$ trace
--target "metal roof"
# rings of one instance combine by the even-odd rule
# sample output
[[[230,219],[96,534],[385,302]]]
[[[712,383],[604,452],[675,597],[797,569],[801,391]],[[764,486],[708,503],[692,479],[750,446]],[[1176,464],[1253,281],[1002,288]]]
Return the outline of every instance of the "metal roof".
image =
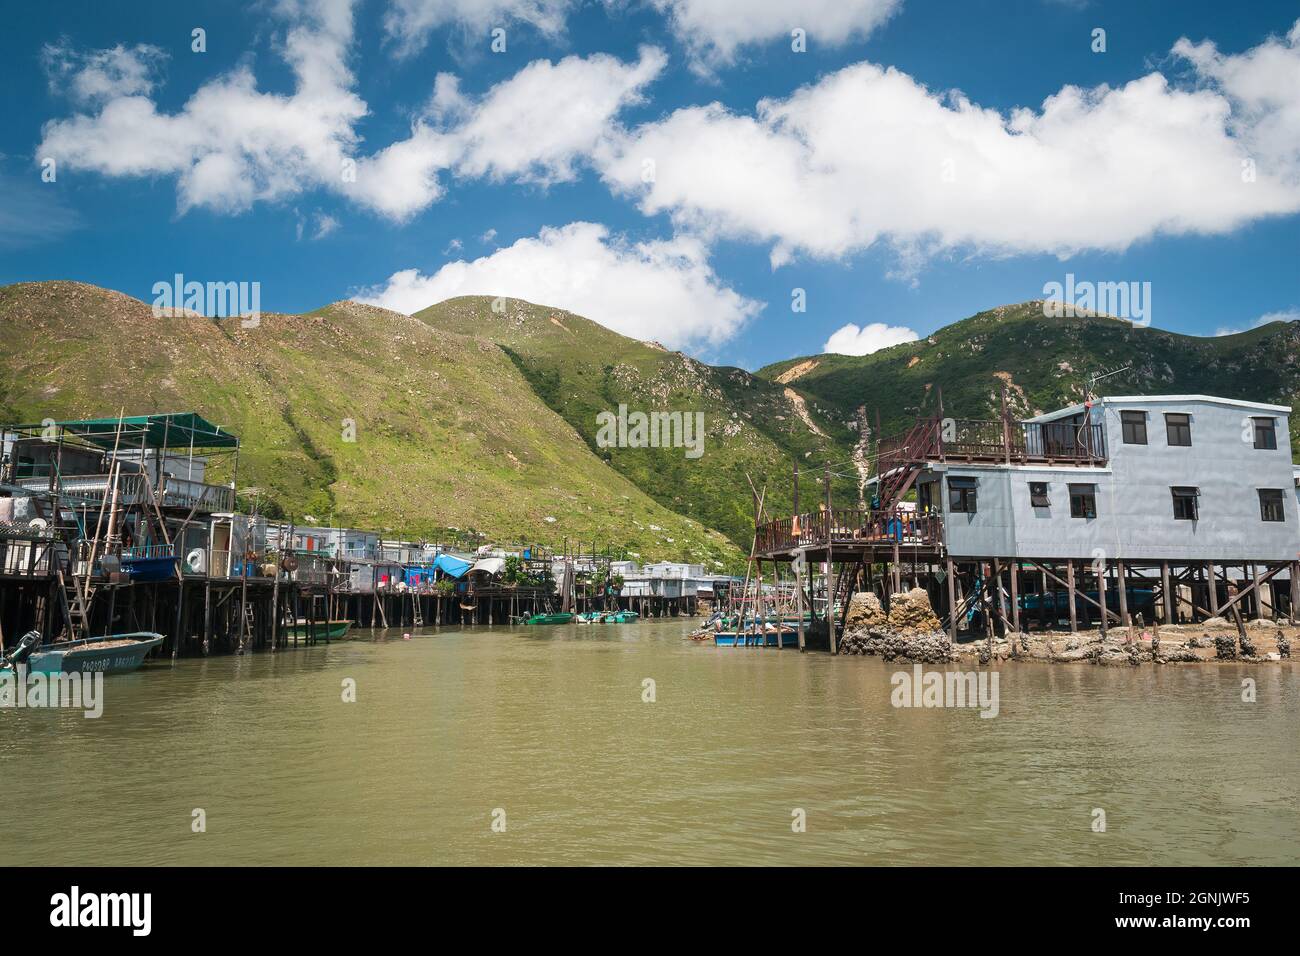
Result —
[[[211,423],[195,412],[181,412],[133,416],[60,421],[52,423],[64,431],[92,444],[109,449],[113,448],[120,434],[123,448],[138,447],[143,442],[146,448],[237,448],[240,442],[235,435]],[[43,431],[49,423],[14,426],[15,431]]]
[[[1196,394],[1182,395],[1114,396],[1105,396],[1094,400],[1093,407],[1109,404],[1122,405],[1145,404],[1181,404],[1194,403],[1222,405],[1289,415],[1292,410],[1289,406],[1278,405]],[[1043,423],[1082,413],[1086,407],[1081,403],[1023,420],[1028,423]]]

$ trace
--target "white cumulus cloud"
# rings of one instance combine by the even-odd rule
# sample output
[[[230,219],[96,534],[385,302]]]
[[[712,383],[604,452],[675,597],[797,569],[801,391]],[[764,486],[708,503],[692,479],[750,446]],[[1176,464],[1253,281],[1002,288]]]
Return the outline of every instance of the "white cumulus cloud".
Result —
[[[576,0],[393,0],[384,19],[386,33],[396,44],[400,55],[409,55],[422,49],[433,31],[448,24],[458,24],[487,43],[492,28],[506,28],[515,23],[526,23],[545,34],[554,36],[563,32],[567,15],[576,5]]]
[[[356,126],[370,110],[356,92],[348,58],[353,44],[353,0],[282,0],[274,9],[285,25],[282,53],[296,80],[292,94],[263,92],[249,66],[243,65],[204,84],[174,113],[163,112],[150,96],[151,78],[122,64],[144,56],[119,49],[77,56],[61,48],[63,79],[74,88],[88,90],[74,98],[88,110],[46,124],[37,157],[55,157],[62,166],[113,176],[176,176],[179,211],[197,207],[237,214],[262,201],[281,201],[312,189],[334,192],[394,221],[403,221],[443,198],[447,187],[440,174],[528,181],[544,185],[573,178],[580,163],[614,132],[617,111],[640,100],[643,88],[662,72],[666,57],[659,49],[643,48],[637,61],[626,63],[605,54],[534,62],[479,96],[464,95],[454,75],[438,75],[426,110],[413,119],[409,136],[365,153]]]
[[[1212,48],[1180,42],[1173,51],[1192,67],[1195,83],[1183,88],[1155,72],[1118,87],[1064,87],[1037,107],[1001,111],[982,107],[956,92],[933,92],[899,70],[862,62],[845,68],[783,99],[761,99],[753,114],[737,113],[717,103],[681,109],[626,134],[600,161],[613,188],[635,198],[645,214],[668,213],[680,228],[771,244],[774,266],[800,254],[835,260],[884,241],[909,269],[937,251],[960,249],[991,255],[1119,251],[1158,234],[1222,234],[1256,219],[1300,211],[1300,130],[1296,121],[1300,36],[1299,27],[1240,56],[1223,57]],[[654,177],[642,178],[647,159],[654,160]],[[1253,179],[1242,162],[1254,157]]]
[[[65,94],[78,104],[89,105],[122,96],[145,95],[152,91],[167,54],[156,46],[141,44],[129,47],[119,44],[111,48],[87,53],[76,51],[63,41],[42,47],[41,58],[52,93]]]
[[[909,328],[898,326],[890,326],[884,323],[871,323],[861,326],[849,323],[836,330],[828,339],[823,347],[822,352],[857,356],[866,355],[888,347],[906,342],[915,341],[919,338],[918,334]]]
[[[724,285],[709,265],[705,247],[694,238],[632,242],[611,234],[604,224],[577,222],[561,227],[543,228],[537,237],[524,238],[473,261],[460,260],[446,264],[429,276],[411,268],[395,273],[383,285],[361,291],[356,299],[410,314],[451,297],[466,295],[504,296],[559,308],[581,315],[632,338],[657,340],[671,349],[722,343],[759,311],[760,305]]]
[[[820,45],[838,46],[850,40],[865,37],[901,7],[901,0],[802,0],[798,4],[785,0],[651,0],[653,6],[666,15],[676,36],[689,50],[693,67],[702,73],[732,63],[742,47],[779,38],[792,43],[792,32],[797,29],[804,31],[808,50]]]

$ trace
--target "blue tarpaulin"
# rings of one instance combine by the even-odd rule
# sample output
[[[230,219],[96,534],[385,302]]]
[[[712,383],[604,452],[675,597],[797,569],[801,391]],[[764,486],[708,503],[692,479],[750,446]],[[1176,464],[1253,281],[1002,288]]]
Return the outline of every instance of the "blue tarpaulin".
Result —
[[[447,554],[439,554],[433,562],[433,567],[439,570],[448,577],[459,578],[463,576],[471,566],[471,563]]]

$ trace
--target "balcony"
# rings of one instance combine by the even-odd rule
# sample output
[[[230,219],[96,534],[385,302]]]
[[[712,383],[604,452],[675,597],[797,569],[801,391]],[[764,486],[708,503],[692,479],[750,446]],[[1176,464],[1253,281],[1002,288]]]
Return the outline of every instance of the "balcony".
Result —
[[[165,477],[161,495],[158,502],[160,507],[171,507],[199,513],[227,512],[235,510],[235,491],[227,486],[206,484],[185,479]],[[90,504],[101,503],[111,491],[110,478],[106,474],[63,477],[57,484],[57,489],[64,498]],[[153,490],[144,474],[123,474],[118,483],[118,504],[124,507],[137,507],[148,503],[153,498]],[[16,485],[33,492],[45,492],[49,487],[49,477],[20,478]]]
[[[1037,464],[1084,466],[1105,464],[1107,457],[1104,427],[1099,423],[1076,424],[1068,422],[1024,423],[1010,421],[931,418],[920,422],[908,433],[882,438],[879,443],[878,458],[883,472],[900,465],[936,462]]]
[[[833,546],[884,548],[892,549],[895,544],[904,548],[936,549],[942,541],[942,518],[936,514],[919,515],[915,512],[863,509],[837,509],[777,519],[758,527],[756,535],[756,551],[761,554],[789,551],[798,548],[821,549],[829,542]]]

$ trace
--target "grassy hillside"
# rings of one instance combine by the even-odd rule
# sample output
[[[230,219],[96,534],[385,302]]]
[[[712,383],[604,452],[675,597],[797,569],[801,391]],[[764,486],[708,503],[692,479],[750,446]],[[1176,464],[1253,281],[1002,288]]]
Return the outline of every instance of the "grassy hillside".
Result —
[[[0,288],[0,421],[18,421],[194,409],[242,437],[239,486],[254,488],[264,511],[310,515],[319,520],[432,537],[447,529],[480,530],[495,537],[559,545],[564,538],[628,548],[645,558],[679,558],[733,564],[739,553],[723,536],[664,507],[595,456],[570,426],[542,402],[505,352],[487,339],[447,333],[407,316],[345,301],[299,316],[263,314],[259,328],[243,329],[239,320],[156,317],[147,305],[127,296],[75,282],[21,284]],[[344,419],[355,421],[356,442],[345,441]]]
[[[986,311],[940,329],[926,339],[896,346],[865,356],[820,355],[786,361],[762,369],[756,374],[773,381],[788,379],[842,417],[861,407],[873,421],[878,410],[884,433],[904,427],[919,411],[933,412],[941,388],[946,415],[975,418],[996,417],[1005,383],[1011,410],[1021,418],[1080,401],[1088,375],[1132,365],[1131,369],[1097,384],[1097,394],[1203,394],[1291,405],[1300,390],[1300,323],[1276,323],[1235,335],[1206,338],[1180,335],[1107,317],[1046,318],[1038,301]]]
[[[709,366],[658,345],[630,339],[571,313],[510,298],[494,313],[490,297],[463,297],[442,302],[415,315],[432,327],[454,333],[479,336],[496,342],[513,360],[542,399],[582,436],[591,450],[666,507],[723,531],[734,541],[747,547],[752,530],[752,504],[747,472],[761,488],[766,481],[768,509],[775,513],[788,512],[791,495],[791,464],[798,458],[811,472],[800,488],[806,504],[824,494],[815,478],[819,465],[829,459],[843,461],[844,478],[836,480],[838,501],[857,494],[850,458],[858,434],[849,414],[833,414],[829,408],[789,386],[760,378],[740,369]],[[681,448],[598,448],[598,413],[617,410],[622,403],[630,410],[702,412],[706,428],[702,455],[689,459]]]

